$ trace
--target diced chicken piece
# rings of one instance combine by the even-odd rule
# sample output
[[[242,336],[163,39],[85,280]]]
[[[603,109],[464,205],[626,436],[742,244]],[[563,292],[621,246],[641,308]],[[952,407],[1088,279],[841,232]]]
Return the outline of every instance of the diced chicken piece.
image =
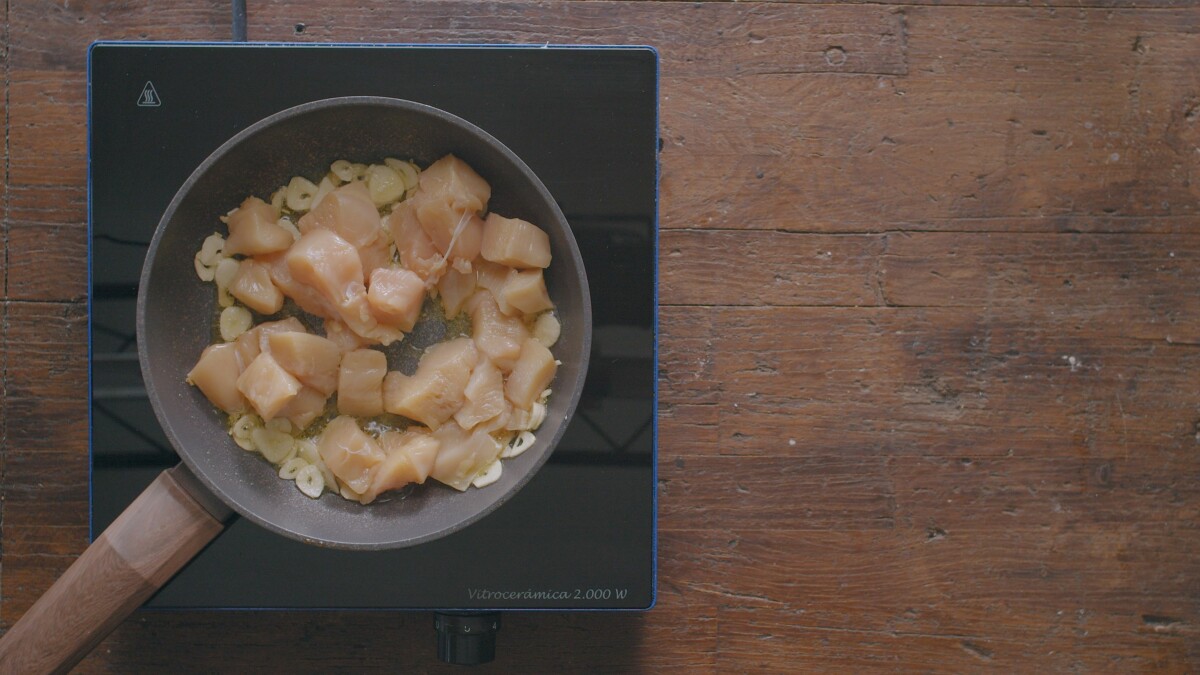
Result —
[[[487,432],[479,429],[469,433],[455,424],[447,424],[432,433],[440,444],[434,468],[430,475],[441,482],[462,491],[467,489],[472,481],[498,457],[503,449],[500,443]]]
[[[313,422],[324,413],[328,400],[327,396],[319,391],[307,386],[303,386],[296,396],[278,413],[279,417],[285,418],[296,427],[301,430],[307,429]]]
[[[337,389],[339,364],[343,355],[337,344],[330,340],[313,334],[294,332],[283,332],[267,335],[267,342],[271,354],[280,365],[304,384],[325,396],[332,394]]]
[[[515,315],[518,311],[508,303],[505,290],[510,279],[515,276],[516,271],[510,267],[480,259],[475,265],[478,286],[490,291],[493,299],[502,313],[508,315]]]
[[[365,295],[365,279],[360,258],[354,246],[331,231],[323,229],[312,229],[290,248],[285,256],[286,263],[291,276],[298,282],[312,287],[333,305],[340,308],[359,293]]]
[[[338,410],[343,415],[352,415],[362,417],[373,417],[383,413],[383,382],[387,369],[387,358],[382,352],[371,349],[358,349],[344,355],[341,360],[338,377]]]
[[[362,263],[365,277],[369,279],[373,271],[377,269],[391,267],[393,263],[393,257],[389,242],[386,238],[381,236],[375,242],[358,248]]]
[[[459,338],[432,346],[422,357],[414,374],[410,377],[395,371],[388,373],[384,384],[385,408],[387,412],[404,416],[436,429],[459,410],[465,400],[465,389],[478,359],[478,353],[473,342],[467,338]]]
[[[360,259],[356,249],[331,231],[323,229],[315,229],[303,235],[289,250],[285,256],[290,274],[296,281],[314,287],[337,311],[337,317],[359,336],[387,345],[403,336],[400,330],[379,325],[371,313]]]
[[[271,205],[256,197],[249,197],[234,211],[227,218],[229,234],[225,241],[224,252],[229,255],[237,254],[254,256],[286,250],[294,241],[291,232],[278,224],[277,214]]]
[[[272,419],[297,396],[302,386],[300,382],[278,364],[269,352],[263,351],[245,369],[237,379],[237,388],[247,399],[259,415],[265,420]]]
[[[377,442],[361,430],[354,418],[342,415],[329,422],[318,439],[317,444],[319,454],[326,465],[338,479],[355,492],[360,494],[369,490],[375,469],[384,459],[385,455]]]
[[[285,296],[293,300],[299,308],[306,312],[320,317],[333,318],[338,316],[337,308],[314,288],[295,280],[287,265],[285,253],[277,253],[255,258],[268,269],[272,280]]]
[[[433,467],[440,444],[427,430],[419,432],[411,428],[403,432],[389,431],[381,435],[380,442],[386,456],[376,469],[370,487],[360,496],[360,503],[369,503],[382,493],[413,483],[423,484]]]
[[[243,333],[233,342],[235,346],[242,364],[250,364],[262,351],[270,349],[267,340],[271,334],[290,332],[306,333],[305,326],[295,317],[289,317],[286,319],[262,323]]]
[[[244,259],[239,263],[238,270],[229,287],[229,292],[237,299],[250,308],[261,314],[268,315],[278,312],[283,306],[283,294],[275,285],[270,276],[268,268],[250,259]]]
[[[502,373],[487,358],[481,358],[474,369],[464,391],[465,403],[454,415],[455,421],[464,429],[471,429],[482,422],[490,420],[505,411],[506,403],[504,389],[504,381]]]
[[[343,354],[368,346],[372,342],[354,333],[338,319],[327,319],[323,324],[327,339],[334,343]]]
[[[402,265],[417,274],[430,286],[436,283],[445,267],[442,257],[420,225],[413,210],[411,201],[405,201],[398,205],[388,217],[386,222],[398,251]]]
[[[242,370],[242,363],[234,343],[216,343],[205,348],[196,364],[187,376],[187,382],[197,387],[214,405],[228,413],[240,413],[246,409],[246,400],[235,385]]]
[[[466,301],[474,292],[476,287],[476,273],[463,273],[451,268],[446,271],[437,286],[441,302],[447,318],[452,319],[458,315]]]
[[[376,269],[371,275],[368,287],[368,301],[375,317],[379,322],[403,331],[411,331],[419,317],[425,296],[425,284],[417,274],[409,270],[393,268]]]
[[[316,208],[299,219],[297,226],[303,235],[315,229],[327,229],[357,248],[363,247],[375,242],[381,233],[381,219],[367,188],[362,182],[352,181],[337,188],[323,198]]]
[[[473,338],[477,347],[503,372],[509,372],[520,354],[522,345],[529,336],[529,331],[520,319],[503,315],[491,295],[489,291],[478,291],[468,302],[473,324]]]
[[[524,344],[505,386],[505,395],[515,408],[529,409],[540,394],[552,381],[557,369],[557,364],[551,351],[535,339],[527,339]]]
[[[438,195],[454,209],[476,213],[484,211],[492,190],[488,183],[465,162],[449,153],[432,164],[418,175],[419,191]]]
[[[419,190],[410,200],[418,221],[436,249],[448,258],[459,258],[469,262],[479,256],[485,222],[473,212],[458,209],[446,201],[443,196],[429,193]]]
[[[548,309],[552,309],[554,305],[550,299],[545,284],[542,269],[532,269],[517,272],[509,278],[502,291],[501,295],[506,304],[527,315],[533,315]]]
[[[484,259],[517,268],[547,268],[552,260],[549,239],[546,233],[534,225],[524,220],[506,218],[491,212],[484,223],[481,254]]]

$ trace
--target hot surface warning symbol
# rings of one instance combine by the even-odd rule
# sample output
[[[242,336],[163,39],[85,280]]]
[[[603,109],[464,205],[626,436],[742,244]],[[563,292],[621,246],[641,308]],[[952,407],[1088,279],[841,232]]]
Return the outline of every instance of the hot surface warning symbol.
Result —
[[[147,81],[140,93],[137,105],[140,107],[157,107],[161,105],[161,100],[154,86],[151,81]]]

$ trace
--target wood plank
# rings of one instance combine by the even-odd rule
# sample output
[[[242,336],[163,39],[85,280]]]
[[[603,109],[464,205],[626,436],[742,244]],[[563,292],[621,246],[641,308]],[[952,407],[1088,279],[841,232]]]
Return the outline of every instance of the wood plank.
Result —
[[[23,71],[63,70],[81,73],[85,70],[87,45],[97,40],[228,40],[230,36],[230,11],[228,3],[211,0],[198,2],[126,3],[83,2],[77,3],[57,3],[46,0],[11,0],[9,12],[10,40],[9,57],[14,79]]]
[[[751,231],[675,230],[662,232],[660,301],[665,305],[962,307],[1034,322],[1050,314],[1065,324],[1071,322],[1120,337],[1178,343],[1200,343],[1200,298],[1192,290],[1192,280],[1200,275],[1200,238],[1193,233],[1167,234],[990,234],[969,237],[953,233],[908,232],[867,235],[838,235]]]
[[[716,429],[715,444],[698,439],[679,454],[740,454],[784,456],[817,449],[859,457],[883,453],[955,457],[1016,456],[1072,456],[1083,448],[1095,458],[1121,458],[1154,450],[1193,454],[1199,401],[1193,384],[1200,373],[1200,351],[1192,345],[1122,336],[1123,326],[1092,327],[1085,317],[1057,316],[1048,311],[1034,318],[1001,312],[979,313],[952,308],[712,308],[666,307],[660,314],[666,330],[661,341],[660,394],[665,415],[680,415],[679,405],[688,405],[689,423]],[[675,433],[664,420],[664,437]]]
[[[789,625],[823,629],[1035,642],[1051,636],[1109,636],[1153,634],[1177,639],[1200,633],[1197,609],[1187,594],[1197,575],[1195,526],[1189,523],[1129,522],[1110,528],[1065,521],[1052,526],[1049,533],[1035,529],[1014,528],[999,532],[986,526],[983,515],[977,528],[931,537],[922,529],[899,527],[894,531],[861,532],[848,529],[813,531],[800,535],[771,531],[688,532],[700,552],[673,577],[695,604],[707,599],[718,607],[762,611]],[[718,618],[718,634],[723,633],[724,622]]]
[[[274,1],[256,4],[248,20],[252,40],[333,42],[350,41],[410,43],[619,44],[649,44],[660,50],[665,76],[725,77],[772,73],[902,74],[907,71],[902,17],[886,7],[863,6],[844,8],[835,6],[801,7],[779,4],[615,2],[509,2],[483,5],[463,0],[432,3],[409,0],[377,7],[346,6],[334,22],[316,8],[300,9],[287,2]]]
[[[1200,211],[1200,186],[1190,178],[1198,169],[1196,112],[1200,57],[1194,48],[1196,19],[1192,11],[992,10],[954,7],[905,9],[908,75],[834,78],[782,75],[735,78],[663,78],[663,227],[765,228],[804,231],[876,231],[903,228],[993,231],[1011,227],[1049,231],[1070,227],[1081,215],[1114,218],[1127,227],[1139,227],[1144,218],[1191,216]]]
[[[873,631],[811,628],[790,623],[790,613],[768,610],[718,609],[720,651],[717,664],[722,672],[867,672],[900,670],[934,673],[955,673],[994,670],[1002,672],[1024,671],[1033,663],[1040,672],[1148,671],[1170,673],[1190,673],[1196,650],[1184,639],[1153,634],[1092,635],[1086,628],[1076,628],[1077,634],[1055,634],[1038,640],[1022,641],[971,636],[935,636],[894,631]]]
[[[880,286],[879,257],[886,249],[889,237],[882,235],[819,235],[772,231],[688,230],[662,230],[660,237],[660,302],[665,305],[782,305],[873,306],[885,304]]]

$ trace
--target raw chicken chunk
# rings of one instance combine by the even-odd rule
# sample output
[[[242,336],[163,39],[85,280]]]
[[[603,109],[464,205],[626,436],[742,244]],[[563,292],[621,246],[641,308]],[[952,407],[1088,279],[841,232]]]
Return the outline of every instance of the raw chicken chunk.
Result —
[[[413,483],[423,484],[433,467],[440,443],[426,430],[420,431],[411,428],[403,432],[389,431],[381,435],[380,442],[386,457],[376,468],[370,487],[360,495],[360,503],[369,503],[382,493]]]
[[[297,396],[302,386],[298,380],[279,365],[269,352],[263,351],[246,368],[237,379],[237,388],[247,399],[263,420],[269,420],[273,418]]]
[[[387,358],[382,352],[371,349],[358,349],[344,355],[341,360],[338,377],[338,398],[337,405],[341,414],[363,417],[373,417],[383,413],[383,382],[387,369]]]
[[[358,249],[375,242],[381,233],[381,220],[367,188],[362,182],[352,181],[337,188],[323,198],[316,208],[299,219],[297,226],[303,235],[317,228],[329,230]]]
[[[343,353],[333,341],[313,334],[294,332],[283,332],[267,335],[267,342],[271,354],[281,366],[304,384],[326,396],[330,395],[337,389],[339,364]]]
[[[473,342],[467,338],[458,338],[432,347],[423,355],[414,374],[410,377],[396,371],[388,373],[385,382],[385,409],[389,412],[407,417],[434,429],[438,428],[461,407],[465,399],[465,390],[472,371],[478,360],[478,353]]]
[[[327,319],[323,323],[327,339],[336,344],[338,348],[343,354],[369,345],[370,341],[354,333],[342,321],[335,319]]]
[[[494,418],[506,410],[503,374],[486,358],[480,358],[472,373],[464,391],[465,403],[454,415],[455,420],[463,429],[471,429],[480,423]]]
[[[318,451],[322,459],[337,478],[355,492],[361,494],[370,487],[375,467],[386,458],[377,442],[361,430],[355,420],[351,417],[341,415],[332,420],[324,429],[317,442]]]
[[[455,210],[477,213],[484,210],[491,194],[491,189],[488,183],[465,162],[450,153],[427,167],[419,176],[419,192],[439,196]]]
[[[228,413],[240,413],[246,409],[246,400],[235,385],[242,370],[242,363],[234,343],[216,343],[205,348],[196,364],[187,376],[187,382],[196,386],[214,405]]]
[[[425,296],[425,286],[420,277],[414,272],[402,269],[388,268],[375,270],[371,275],[368,290],[368,301],[374,315],[379,322],[403,331],[411,331],[419,316]]]
[[[250,308],[261,314],[268,315],[278,312],[283,306],[283,294],[275,285],[270,276],[268,268],[250,259],[244,259],[239,263],[238,270],[229,287],[229,292],[237,299]]]
[[[516,272],[508,279],[501,292],[501,296],[505,304],[527,315],[532,315],[554,307],[549,297],[545,284],[542,270],[538,268]]]
[[[476,273],[463,273],[454,269],[448,269],[438,283],[437,287],[441,302],[447,318],[452,319],[458,315],[466,301],[474,292],[476,287]]]
[[[281,251],[289,247],[293,242],[292,234],[277,222],[278,218],[273,207],[257,197],[249,197],[235,210],[227,218],[229,233],[224,246],[224,253],[228,255],[236,254],[254,256]]]
[[[263,351],[269,349],[268,339],[271,334],[290,332],[306,333],[305,327],[296,317],[290,317],[282,320],[262,323],[243,333],[234,342],[242,364],[249,364]]]
[[[517,268],[544,268],[549,266],[551,259],[549,239],[546,233],[534,225],[524,220],[506,218],[490,212],[484,224],[481,251],[483,259]]]
[[[393,263],[393,257],[390,245],[386,238],[381,236],[374,242],[366,246],[359,247],[360,258],[362,263],[365,277],[369,279],[373,271],[377,269],[391,267]]]
[[[487,432],[480,429],[470,432],[464,430],[456,424],[447,424],[432,433],[440,444],[434,468],[430,475],[441,482],[462,491],[467,489],[472,481],[500,455],[503,446]]]
[[[445,267],[442,257],[420,225],[413,210],[411,201],[405,201],[398,205],[388,217],[386,223],[396,245],[402,265],[415,273],[430,286],[436,283]]]
[[[356,249],[331,231],[322,229],[315,229],[303,235],[288,251],[285,257],[290,274],[298,282],[309,285],[320,293],[337,311],[336,317],[325,316],[339,319],[358,335],[386,345],[402,337],[400,330],[380,326],[371,313],[360,258]]]
[[[484,260],[480,260],[474,265],[477,276],[478,287],[487,289],[501,312],[506,315],[513,315],[518,311],[508,303],[505,290],[509,281],[517,273],[512,268]]]
[[[255,258],[267,268],[274,284],[303,311],[321,317],[337,317],[337,308],[314,288],[295,280],[288,267],[285,253],[281,252]]]
[[[414,211],[421,226],[432,242],[435,248],[447,258],[459,258],[469,262],[479,256],[485,223],[473,212],[457,209],[442,196],[418,190],[411,200]]]
[[[307,429],[312,423],[316,419],[324,413],[328,399],[326,395],[317,390],[307,386],[303,386],[296,396],[278,413],[279,417],[285,418],[296,427],[301,430]]]
[[[503,316],[489,291],[478,291],[468,302],[473,324],[473,338],[477,347],[503,372],[509,372],[520,354],[522,345],[529,336],[529,331],[519,318]]]
[[[359,295],[365,296],[365,280],[360,257],[354,246],[331,231],[323,229],[314,229],[305,234],[286,253],[285,258],[288,269],[293,279],[314,289],[333,306],[340,308],[348,304]]]
[[[554,356],[545,346],[535,339],[527,339],[523,344],[520,354],[505,385],[505,395],[515,408],[530,409],[537,398],[553,379],[557,366]]]

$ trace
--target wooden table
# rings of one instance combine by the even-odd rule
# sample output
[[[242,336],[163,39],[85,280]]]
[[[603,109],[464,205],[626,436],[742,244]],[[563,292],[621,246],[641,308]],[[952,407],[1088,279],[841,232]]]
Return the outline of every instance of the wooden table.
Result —
[[[614,2],[504,2],[295,3],[250,1],[250,40],[652,44],[662,55],[660,534],[658,606],[648,614],[513,615],[502,628],[495,670],[599,672],[675,668],[679,672],[910,669],[934,671],[1197,670],[1200,662],[1200,10],[1163,2],[1049,0],[1048,5],[972,0],[957,5]],[[103,3],[11,0],[3,5],[5,107],[2,524],[0,623],[8,627],[87,545],[85,48],[92,39],[228,39],[230,11],[224,2]],[[253,672],[437,668],[427,615],[362,613],[140,613],[125,623],[83,664],[82,672]]]

